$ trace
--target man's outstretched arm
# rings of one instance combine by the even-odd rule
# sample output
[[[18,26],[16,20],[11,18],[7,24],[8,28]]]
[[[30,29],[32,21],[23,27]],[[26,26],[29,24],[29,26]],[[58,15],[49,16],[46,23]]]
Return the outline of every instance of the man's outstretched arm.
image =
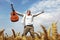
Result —
[[[35,17],[45,12],[43,11],[40,13],[32,16]]]
[[[17,14],[18,15],[23,17],[24,15],[19,13],[18,11]]]

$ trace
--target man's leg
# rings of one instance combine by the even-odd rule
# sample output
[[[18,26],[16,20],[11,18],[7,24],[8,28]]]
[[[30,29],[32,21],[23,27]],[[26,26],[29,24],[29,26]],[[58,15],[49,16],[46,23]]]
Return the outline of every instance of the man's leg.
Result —
[[[33,39],[34,37],[34,27],[31,27],[30,32],[30,33]]]
[[[24,31],[22,35],[22,36],[26,36],[29,30],[27,27],[27,26],[24,27]]]

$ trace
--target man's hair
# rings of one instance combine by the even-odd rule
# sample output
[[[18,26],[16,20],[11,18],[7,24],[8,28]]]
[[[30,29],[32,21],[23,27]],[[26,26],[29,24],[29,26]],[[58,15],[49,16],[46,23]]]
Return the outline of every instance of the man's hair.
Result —
[[[29,10],[26,11],[31,13],[31,11]]]

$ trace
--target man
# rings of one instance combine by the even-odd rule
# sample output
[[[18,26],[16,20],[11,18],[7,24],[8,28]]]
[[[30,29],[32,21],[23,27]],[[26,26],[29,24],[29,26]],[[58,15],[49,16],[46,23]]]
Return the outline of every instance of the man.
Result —
[[[23,17],[24,25],[24,31],[22,35],[22,36],[26,36],[29,31],[31,35],[34,39],[34,32],[33,34],[34,30],[33,23],[33,18],[41,14],[42,13],[44,13],[44,11],[43,11],[40,13],[36,15],[32,15],[30,10],[27,10],[27,11],[26,15],[20,14],[17,12],[18,15]]]

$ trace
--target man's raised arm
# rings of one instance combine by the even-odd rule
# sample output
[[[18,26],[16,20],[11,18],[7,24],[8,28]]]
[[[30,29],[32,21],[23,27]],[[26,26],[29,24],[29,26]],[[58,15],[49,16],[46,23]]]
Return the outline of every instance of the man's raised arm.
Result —
[[[35,17],[45,12],[43,11],[40,13],[32,16]]]
[[[22,16],[23,18],[24,15],[18,12],[17,11],[17,15]]]

